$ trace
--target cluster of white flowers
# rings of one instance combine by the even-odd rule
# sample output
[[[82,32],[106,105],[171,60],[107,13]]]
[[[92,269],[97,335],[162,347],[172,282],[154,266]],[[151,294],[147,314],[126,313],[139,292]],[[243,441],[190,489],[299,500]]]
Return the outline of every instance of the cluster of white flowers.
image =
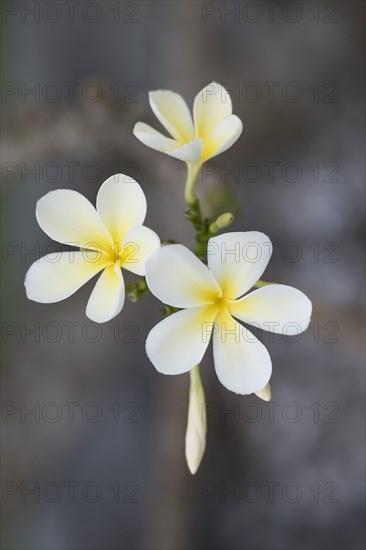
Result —
[[[304,331],[310,322],[312,303],[301,291],[285,285],[268,284],[248,293],[259,281],[271,257],[272,247],[269,237],[259,232],[231,232],[207,238],[207,265],[182,244],[162,244],[156,233],[143,225],[147,208],[145,196],[139,184],[127,175],[117,174],[105,180],[98,193],[95,207],[77,191],[63,189],[50,192],[37,202],[36,215],[40,227],[54,240],[78,248],[73,254],[65,252],[60,255],[50,254],[36,261],[26,273],[25,284],[28,299],[44,303],[57,302],[69,297],[96,274],[101,273],[87,303],[86,316],[98,323],[107,322],[120,313],[125,302],[125,287],[122,270],[126,269],[139,276],[145,276],[148,289],[165,305],[170,306],[170,314],[150,331],[146,343],[147,355],[157,370],[165,374],[180,374],[191,371],[191,384],[186,443],[186,456],[190,472],[195,473],[202,458],[205,446],[204,396],[198,369],[212,335],[214,364],[218,378],[226,388],[239,394],[255,393],[263,399],[270,400],[269,381],[272,369],[271,359],[265,346],[238,321],[278,333],[294,334]],[[213,82],[194,98],[193,117],[181,95],[168,91],[156,91],[149,94],[151,109],[172,138],[166,137],[141,121],[135,125],[134,135],[149,147],[187,162],[188,174],[185,195],[189,207],[198,205],[194,190],[198,172],[204,162],[228,149],[242,133],[242,122],[232,112],[230,96],[222,86]],[[211,233],[216,233],[232,221],[232,215],[226,215],[224,223],[211,223]]]

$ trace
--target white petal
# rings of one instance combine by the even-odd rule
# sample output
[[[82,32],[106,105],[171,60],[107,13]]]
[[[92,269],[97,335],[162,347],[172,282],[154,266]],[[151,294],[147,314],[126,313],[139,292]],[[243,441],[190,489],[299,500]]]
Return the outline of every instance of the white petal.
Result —
[[[160,240],[157,234],[150,229],[144,226],[136,226],[129,230],[125,238],[123,245],[124,250],[122,267],[138,275],[145,275],[145,265],[150,256],[160,248]]]
[[[235,115],[230,115],[221,121],[212,131],[208,139],[205,143],[203,156],[206,161],[211,158],[220,154],[230,148],[235,143],[242,133],[243,125],[240,119]]]
[[[137,225],[142,225],[145,218],[147,208],[145,195],[140,185],[132,178],[123,174],[116,174],[105,181],[99,190],[97,197],[97,209],[105,225],[108,229],[113,239],[113,242],[121,244],[128,230]]]
[[[173,151],[167,151],[168,155],[186,162],[191,164],[195,164],[201,160],[203,152],[203,139],[197,138],[192,141]]]
[[[176,141],[183,143],[191,141],[194,137],[194,129],[191,115],[187,105],[182,97],[178,94],[170,91],[159,90],[155,91],[149,92],[149,99],[150,105],[155,115],[168,132],[169,132]]]
[[[99,215],[93,205],[81,194],[73,190],[59,189],[48,193],[37,202],[36,211],[36,216],[40,226],[52,239],[65,244],[70,244],[81,248],[85,247],[94,248],[100,250],[107,249],[111,244],[112,240],[101,220]]]
[[[216,280],[222,289],[224,298],[235,299],[240,297],[252,287],[260,278],[266,268],[272,253],[272,245],[270,239],[262,233],[254,231],[249,232],[232,232],[211,238],[208,243],[208,264]]]
[[[106,259],[104,255],[99,252],[85,251],[72,251],[49,254],[43,257],[31,265],[25,277],[25,285],[27,297],[32,300],[42,303],[52,303],[60,301],[69,297],[96,274],[101,271],[106,264]]]
[[[121,270],[118,266],[109,266],[102,272],[90,296],[86,309],[86,316],[95,322],[100,323],[108,322],[121,312],[123,307],[125,298],[125,287],[122,275]]]
[[[149,147],[153,149],[161,152],[165,152],[181,148],[178,142],[172,139],[166,137],[159,132],[154,129],[150,126],[141,122],[137,122],[132,133],[143,143]]]
[[[221,383],[228,389],[238,394],[248,394],[258,392],[263,389],[270,379],[272,368],[271,360],[268,352],[264,345],[249,331],[234,320],[227,312],[223,311],[216,319],[213,337],[213,349],[215,368],[218,377]]]
[[[231,314],[242,321],[254,325],[271,332],[287,335],[295,335],[305,331],[309,324],[312,310],[312,306],[311,302],[305,294],[299,290],[285,285],[271,284],[257,290],[238,300],[230,302],[228,306]]]
[[[179,374],[187,372],[200,362],[208,346],[212,331],[212,325],[216,317],[217,309],[215,306],[204,306],[200,307],[188,309],[180,311],[171,315],[156,325],[149,333],[146,343],[146,351],[149,358],[157,370],[164,374]]]
[[[185,247],[179,244],[163,246],[147,261],[146,268],[146,277],[149,288],[154,295],[164,303],[179,308],[194,307],[206,304],[213,303],[220,293],[220,290],[208,268],[189,250]]]
[[[198,93],[194,101],[194,105],[193,109],[196,137],[201,137],[205,141],[209,139],[211,133],[220,121],[232,114],[232,104],[231,99],[227,91],[219,84],[215,82],[212,82]]]

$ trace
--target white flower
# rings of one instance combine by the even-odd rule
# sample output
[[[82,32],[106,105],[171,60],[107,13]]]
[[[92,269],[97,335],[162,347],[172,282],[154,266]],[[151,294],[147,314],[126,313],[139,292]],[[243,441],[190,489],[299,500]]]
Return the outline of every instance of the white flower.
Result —
[[[300,291],[289,286],[270,284],[243,296],[259,280],[267,265],[272,253],[272,246],[268,237],[258,232],[233,232],[210,238],[208,245],[208,268],[192,252],[182,245],[170,245],[162,247],[148,261],[146,267],[147,283],[152,293],[164,303],[182,309],[163,320],[152,329],[147,338],[146,347],[148,356],[158,371],[165,374],[180,374],[188,371],[201,362],[212,333],[215,370],[220,381],[226,388],[239,394],[248,394],[264,391],[271,375],[271,359],[265,346],[248,330],[234,318],[265,330],[292,335],[304,331],[309,323],[312,309],[310,300]]]
[[[102,271],[89,299],[86,310],[87,317],[98,323],[109,321],[122,310],[125,298],[125,288],[121,267],[139,275],[145,275],[145,262],[160,247],[160,241],[156,233],[142,225],[145,219],[147,206],[145,196],[139,184],[131,178],[122,174],[118,174],[106,180],[97,193],[97,209],[83,196],[74,190],[62,189],[50,192],[37,202],[36,215],[39,224],[45,233],[58,242],[78,247],[81,250],[49,254],[41,258],[32,265],[26,274],[25,283],[27,297],[32,300],[43,303],[57,302],[69,297],[96,274]]]
[[[237,116],[232,114],[232,102],[228,93],[219,83],[213,82],[198,93],[194,101],[193,112],[193,120],[187,104],[180,95],[171,91],[160,90],[149,92],[149,102],[154,113],[171,137],[166,137],[145,123],[139,122],[135,125],[133,133],[140,141],[151,148],[179,159],[191,165],[200,164],[225,151],[233,145],[239,137],[242,131],[242,122]]]

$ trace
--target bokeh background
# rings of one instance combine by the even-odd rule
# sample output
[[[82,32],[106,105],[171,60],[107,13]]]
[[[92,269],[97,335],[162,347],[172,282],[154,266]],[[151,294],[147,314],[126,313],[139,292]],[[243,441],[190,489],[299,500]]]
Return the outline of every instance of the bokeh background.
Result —
[[[364,549],[364,263],[364,5],[363,1],[229,2],[174,1],[82,2],[2,2],[2,347],[2,546],[10,550],[97,550],[102,549],[175,550],[209,548],[213,550]],[[29,302],[24,295],[23,278],[34,259],[50,251],[50,239],[39,229],[35,217],[35,202],[53,188],[73,188],[93,201],[103,180],[119,171],[138,179],[148,198],[147,224],[161,235],[191,246],[194,233],[184,217],[183,189],[186,167],[180,162],[146,148],[131,135],[134,123],[140,120],[159,126],[148,106],[147,91],[162,88],[180,92],[191,105],[197,91],[214,79],[230,90],[235,112],[244,121],[244,131],[236,145],[207,165],[198,187],[208,216],[232,208],[236,215],[234,230],[260,230],[277,244],[265,278],[299,287],[310,296],[315,307],[311,327],[296,343],[277,335],[272,343],[264,333],[273,361],[271,408],[254,396],[237,396],[225,390],[216,379],[210,350],[203,363],[202,374],[209,408],[207,449],[202,465],[194,478],[187,471],[184,454],[189,376],[167,377],[158,374],[145,356],[144,341],[149,330],[160,318],[160,303],[150,295],[127,305],[117,319],[100,327],[88,321],[84,311],[94,280],[64,302],[48,305]]]

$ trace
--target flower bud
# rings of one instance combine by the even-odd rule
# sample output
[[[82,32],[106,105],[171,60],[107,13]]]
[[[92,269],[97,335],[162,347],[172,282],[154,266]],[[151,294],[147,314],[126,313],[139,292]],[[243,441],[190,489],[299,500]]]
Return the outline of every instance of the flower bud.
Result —
[[[269,382],[261,391],[257,392],[256,393],[257,396],[263,400],[267,402],[271,400],[271,390]]]
[[[234,216],[231,212],[227,212],[222,214],[217,218],[215,222],[211,223],[209,227],[210,234],[211,233],[216,233],[222,229],[229,227],[233,222],[234,220]]]
[[[199,364],[190,371],[190,387],[189,398],[188,419],[185,443],[185,452],[187,464],[191,474],[195,474],[201,462],[205,450],[206,440],[205,397],[199,373]]]

